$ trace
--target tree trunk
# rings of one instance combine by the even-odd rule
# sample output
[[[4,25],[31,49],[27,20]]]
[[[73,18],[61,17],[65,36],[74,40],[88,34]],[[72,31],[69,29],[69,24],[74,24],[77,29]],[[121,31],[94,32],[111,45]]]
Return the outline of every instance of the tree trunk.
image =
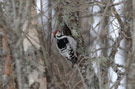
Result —
[[[126,70],[127,74],[127,89],[135,89],[135,76],[134,78],[135,74],[135,17],[134,19],[135,15],[135,11],[134,13],[135,7],[135,0],[130,0],[132,1],[128,1],[128,6],[131,5],[133,9],[128,10],[130,9],[127,10],[133,13],[130,13],[130,17],[131,15],[133,19],[132,18],[133,22],[131,23],[133,23],[132,32],[131,30],[132,34],[132,49],[129,57],[127,61],[127,72]]]

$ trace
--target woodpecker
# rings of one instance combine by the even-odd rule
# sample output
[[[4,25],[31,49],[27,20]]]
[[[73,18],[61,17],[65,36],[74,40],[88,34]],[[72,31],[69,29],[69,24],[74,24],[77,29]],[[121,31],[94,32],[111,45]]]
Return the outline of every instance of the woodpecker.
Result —
[[[76,51],[77,43],[73,37],[64,35],[65,34],[61,34],[63,33],[58,30],[56,30],[53,34],[54,38],[56,39],[57,47],[61,55],[66,58],[70,61],[72,62],[72,68],[76,62],[77,64],[77,56]]]

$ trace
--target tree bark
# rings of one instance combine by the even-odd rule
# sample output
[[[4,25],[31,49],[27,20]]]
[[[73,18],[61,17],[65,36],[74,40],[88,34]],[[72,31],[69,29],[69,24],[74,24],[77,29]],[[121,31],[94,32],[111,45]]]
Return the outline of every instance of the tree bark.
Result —
[[[131,0],[129,1],[127,0],[128,4],[128,8],[130,5],[131,9],[129,10],[130,9],[126,9],[131,13],[129,13],[132,18],[132,21],[131,22],[133,23],[131,33],[132,31],[132,45],[131,43],[132,47],[131,50],[130,55],[127,61],[127,71],[126,69],[127,77],[127,83],[126,81],[127,85],[127,89],[134,89],[135,87],[135,76],[134,78],[135,74],[135,11],[134,13],[135,7],[135,0]],[[126,2],[125,4],[127,4]]]
[[[69,9],[64,9],[63,12],[63,20],[71,30],[71,32],[73,36],[77,42],[77,49],[78,61],[78,65],[76,65],[76,67],[79,72],[79,76],[81,77],[81,82],[82,80],[84,89],[99,89],[99,83],[96,75],[95,74],[93,67],[90,65],[92,65],[90,60],[88,56],[88,52],[86,50],[84,40],[81,33],[79,18],[79,12],[71,12],[67,10]],[[77,8],[79,8],[79,2],[74,2],[78,4],[77,5],[75,4],[73,5]]]

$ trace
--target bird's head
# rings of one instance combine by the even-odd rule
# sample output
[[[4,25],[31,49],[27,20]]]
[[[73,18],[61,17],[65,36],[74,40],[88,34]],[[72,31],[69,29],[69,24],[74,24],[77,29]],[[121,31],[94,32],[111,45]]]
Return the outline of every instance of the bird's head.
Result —
[[[58,38],[62,36],[62,32],[61,34],[60,30],[57,30],[53,32],[53,34],[54,38]]]

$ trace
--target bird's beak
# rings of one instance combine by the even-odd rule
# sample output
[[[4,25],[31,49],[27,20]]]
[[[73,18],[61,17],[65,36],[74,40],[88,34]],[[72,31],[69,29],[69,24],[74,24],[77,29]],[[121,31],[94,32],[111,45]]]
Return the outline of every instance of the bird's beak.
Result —
[[[55,34],[54,37],[55,38],[56,38]]]

